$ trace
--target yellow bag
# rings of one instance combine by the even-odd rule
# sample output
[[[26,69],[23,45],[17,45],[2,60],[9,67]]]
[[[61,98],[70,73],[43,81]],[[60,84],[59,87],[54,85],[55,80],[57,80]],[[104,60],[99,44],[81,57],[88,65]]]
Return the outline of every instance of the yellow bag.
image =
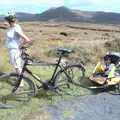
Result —
[[[102,62],[98,62],[93,71],[93,73],[98,72],[104,72],[105,70],[104,66],[100,63]]]

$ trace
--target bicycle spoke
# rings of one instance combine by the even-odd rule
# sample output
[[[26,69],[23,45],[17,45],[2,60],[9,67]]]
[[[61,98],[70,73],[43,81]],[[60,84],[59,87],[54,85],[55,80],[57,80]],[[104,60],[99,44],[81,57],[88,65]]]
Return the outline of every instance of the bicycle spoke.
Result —
[[[72,65],[68,67],[66,71],[69,71],[67,72],[69,77],[71,79],[70,83],[71,82],[75,85],[80,85],[84,82],[84,78],[85,74],[84,76],[84,70],[78,65]],[[69,81],[69,80],[68,79],[68,81]]]
[[[55,81],[55,85],[58,86],[58,92],[59,90],[62,94],[63,91],[63,95],[65,93],[68,95],[77,96],[82,95],[91,94],[91,91],[88,90],[87,87],[86,88],[83,84],[84,80],[84,69],[79,65],[74,64],[74,65],[67,66],[67,67],[57,73]]]

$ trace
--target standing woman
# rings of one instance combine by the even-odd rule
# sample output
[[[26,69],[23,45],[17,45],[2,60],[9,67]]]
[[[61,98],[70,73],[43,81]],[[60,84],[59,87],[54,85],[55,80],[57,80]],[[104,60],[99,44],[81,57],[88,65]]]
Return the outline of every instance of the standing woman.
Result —
[[[5,45],[7,47],[10,57],[11,62],[17,73],[21,73],[22,68],[21,61],[20,51],[19,47],[22,40],[23,40],[23,43],[26,44],[30,42],[30,40],[23,32],[20,26],[17,22],[17,21],[16,17],[14,13],[9,13],[5,16],[5,20],[8,22],[9,26],[8,30],[7,31],[7,39]]]

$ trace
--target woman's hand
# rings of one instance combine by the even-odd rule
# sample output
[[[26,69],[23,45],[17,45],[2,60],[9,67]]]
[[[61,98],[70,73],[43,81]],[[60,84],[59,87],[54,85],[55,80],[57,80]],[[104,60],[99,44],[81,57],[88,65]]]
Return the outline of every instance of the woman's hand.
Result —
[[[26,46],[27,48],[33,45],[33,41],[31,40],[32,41],[28,41],[23,43],[25,48]]]

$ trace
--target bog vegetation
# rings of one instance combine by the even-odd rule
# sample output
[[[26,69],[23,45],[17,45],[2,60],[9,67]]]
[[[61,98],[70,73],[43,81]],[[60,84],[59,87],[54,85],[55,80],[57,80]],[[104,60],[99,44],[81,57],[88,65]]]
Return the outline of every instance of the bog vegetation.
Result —
[[[55,50],[58,47],[69,47],[73,49],[73,53],[68,56],[66,56],[66,59],[68,59],[72,61],[81,62],[85,65],[86,70],[86,76],[89,76],[92,71],[92,70],[96,63],[100,58],[101,60],[103,56],[107,51],[111,51],[120,52],[120,34],[119,30],[120,28],[119,26],[111,25],[90,24],[86,23],[58,23],[33,22],[29,23],[21,23],[24,32],[28,35],[30,39],[34,41],[34,43],[32,47],[27,51],[38,61],[50,61],[54,62],[57,58],[57,54]],[[52,101],[47,99],[44,97],[40,97],[39,95],[39,98],[34,98],[32,102],[27,106],[24,107],[20,109],[16,109],[12,111],[10,110],[0,110],[0,119],[7,120],[8,120],[8,117],[12,119],[12,118],[17,119],[17,118],[28,120],[46,120],[50,119],[51,115],[48,114],[43,106],[51,102]],[[4,46],[5,38],[5,29],[1,28],[0,31],[0,74],[7,72],[9,72],[14,71],[12,67],[9,63],[8,53],[7,52]],[[38,68],[30,68],[32,69],[39,74],[39,72],[40,72]],[[55,98],[54,105],[58,101],[58,97]],[[0,23],[0,26],[3,26],[3,23]],[[46,72],[42,71],[42,75]],[[49,76],[49,73],[45,74]],[[71,26],[73,27],[68,27]],[[86,83],[87,85],[87,80]]]

